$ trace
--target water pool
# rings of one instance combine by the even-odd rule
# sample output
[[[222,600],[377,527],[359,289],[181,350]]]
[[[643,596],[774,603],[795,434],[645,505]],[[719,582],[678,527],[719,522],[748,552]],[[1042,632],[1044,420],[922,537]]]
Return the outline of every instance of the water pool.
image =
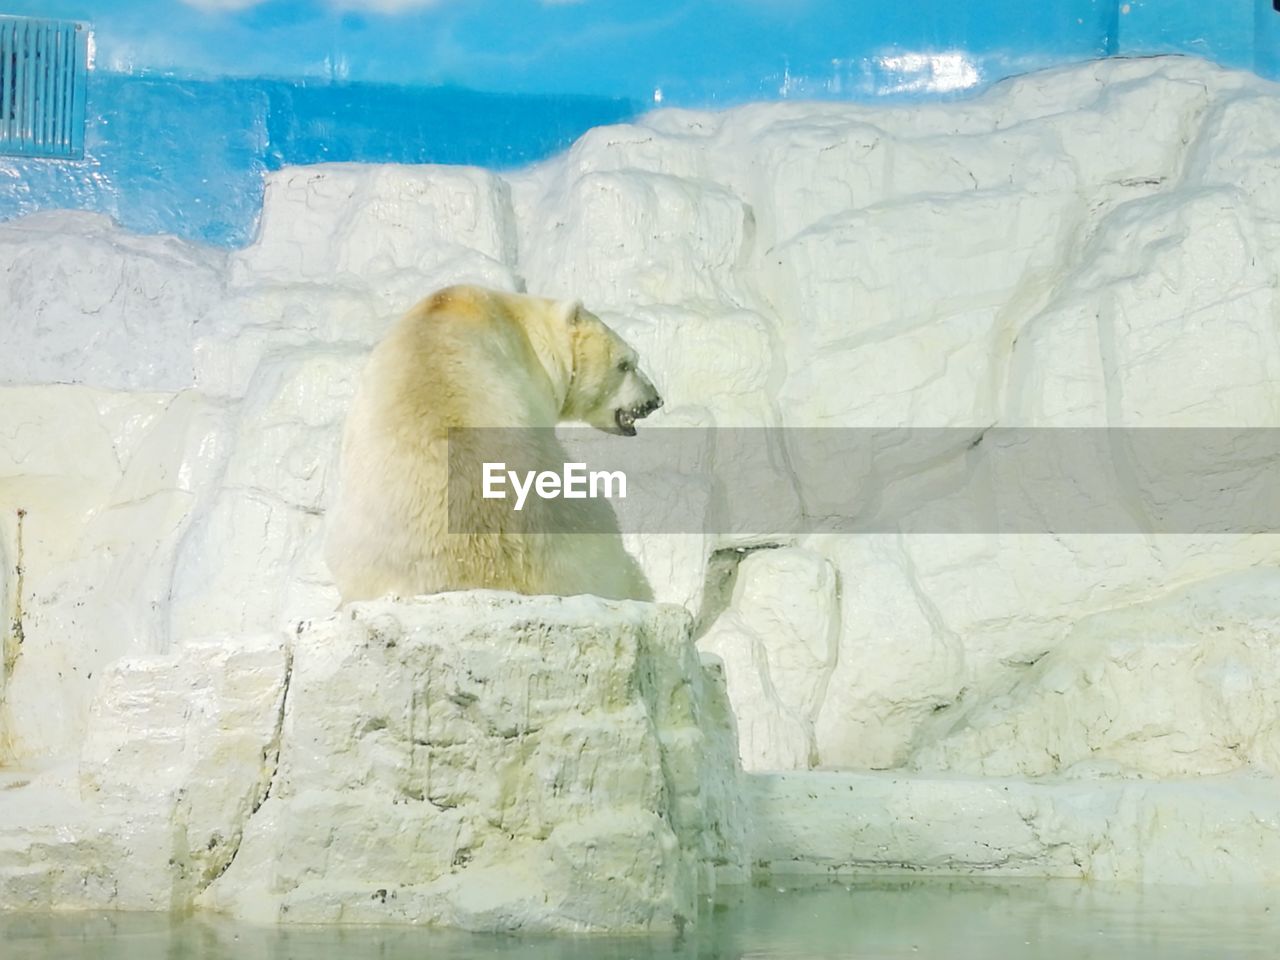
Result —
[[[670,958],[742,960],[904,958],[1084,960],[1107,958],[1130,960],[1225,959],[1280,956],[1280,890],[1253,888],[1192,888],[1095,885],[1071,881],[881,878],[844,881],[790,881],[724,889],[708,906],[699,926],[683,935],[631,938],[491,936],[407,927],[257,927],[208,916],[179,918],[150,914],[0,915],[0,938],[4,960],[56,960],[85,957],[100,960],[368,960],[468,960],[480,957],[519,957],[525,960],[648,960]]]

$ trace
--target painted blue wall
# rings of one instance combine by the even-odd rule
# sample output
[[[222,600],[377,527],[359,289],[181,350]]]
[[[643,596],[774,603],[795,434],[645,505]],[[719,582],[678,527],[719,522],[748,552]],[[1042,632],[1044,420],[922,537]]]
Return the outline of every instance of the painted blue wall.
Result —
[[[90,79],[86,157],[82,162],[0,160],[0,219],[59,205],[101,210],[136,231],[173,233],[228,246],[251,240],[260,203],[262,172],[284,164],[336,160],[467,163],[496,167],[518,166],[562,149],[589,127],[626,118],[653,105],[721,106],[750,100],[783,98],[902,99],[961,96],[1014,72],[1119,53],[1185,52],[1275,76],[1280,63],[1280,17],[1269,0],[994,0],[891,2],[885,0],[298,0],[0,0],[0,13],[88,20],[94,29],[96,67]]]
[[[107,213],[126,228],[143,233],[168,233],[225,246],[241,246],[252,240],[261,204],[264,172],[286,165],[336,161],[473,164],[501,169],[527,164],[562,149],[591,127],[623,120],[635,114],[637,105],[625,99],[490,94],[445,87],[428,88],[359,83],[338,85],[263,79],[188,80],[98,73],[90,78],[85,158],[78,162],[21,159],[0,156],[0,220],[51,208],[78,208]]]
[[[452,85],[500,93],[579,94],[647,100],[659,88],[670,102],[701,104],[778,96],[787,80],[810,96],[836,85],[840,95],[877,93],[874,83],[851,89],[847,80],[895,53],[957,51],[983,67],[982,80],[1030,64],[1086,58],[1119,52],[1191,52],[1242,68],[1255,65],[1255,8],[1277,17],[1267,0],[915,0],[580,0],[46,0],[0,0],[0,12],[90,20],[95,26],[100,70],[199,77],[303,77],[409,85]]]

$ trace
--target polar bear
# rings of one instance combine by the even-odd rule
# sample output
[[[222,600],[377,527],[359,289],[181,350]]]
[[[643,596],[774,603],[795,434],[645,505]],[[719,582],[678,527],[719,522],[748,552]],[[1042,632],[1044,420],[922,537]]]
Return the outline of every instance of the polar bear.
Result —
[[[611,509],[597,501],[580,500],[513,513],[509,504],[471,494],[461,503],[448,478],[461,460],[458,428],[499,427],[538,449],[524,451],[534,462],[565,462],[552,428],[564,420],[579,420],[612,434],[635,436],[635,423],[663,404],[652,382],[638,369],[636,352],[601,320],[578,303],[454,285],[422,300],[397,322],[372,353],[361,376],[343,433],[337,497],[329,519],[325,555],[344,603],[390,595],[409,596],[472,588],[504,589],[529,594],[592,594],[615,599],[652,599],[651,591],[636,563],[623,548]]]

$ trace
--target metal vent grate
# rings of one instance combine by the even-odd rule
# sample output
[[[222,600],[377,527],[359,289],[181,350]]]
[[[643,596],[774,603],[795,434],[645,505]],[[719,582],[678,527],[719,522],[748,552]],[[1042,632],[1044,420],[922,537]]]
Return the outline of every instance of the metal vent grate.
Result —
[[[81,23],[0,16],[0,153],[34,157],[80,158],[83,152],[88,32]]]

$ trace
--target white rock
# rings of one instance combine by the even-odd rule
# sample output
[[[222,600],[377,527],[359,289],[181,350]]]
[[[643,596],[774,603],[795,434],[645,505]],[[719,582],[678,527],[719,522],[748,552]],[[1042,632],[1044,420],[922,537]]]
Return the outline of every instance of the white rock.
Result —
[[[1060,877],[1184,886],[1275,884],[1280,878],[1280,803],[1273,778],[1232,777],[1176,782],[1135,781],[1038,783],[993,778],[973,779],[828,772],[797,772],[747,777],[746,792],[757,842],[752,857],[759,867],[792,873],[900,873]]]
[[[226,253],[165,237],[127,235],[99,214],[57,211],[0,224],[0,271],[5,277],[0,293],[0,384],[75,382],[113,390],[178,390],[192,383],[191,347],[199,321],[219,301],[225,281]]]
[[[268,791],[278,751],[282,698],[287,685],[288,657],[280,637],[226,638],[188,644],[167,655],[126,657],[104,672],[92,711],[93,722],[79,762],[6,776],[1,784],[5,817],[0,822],[0,902],[4,908],[46,911],[53,909],[183,910],[226,867],[238,848],[243,824]]]
[[[1235,190],[1188,188],[1174,194],[1128,203],[1102,222],[1079,268],[1063,282],[1050,307],[1023,327],[1012,355],[1006,422],[1040,426],[1270,426],[1280,420],[1280,400],[1273,384],[1280,369],[1280,335],[1266,319],[1275,308],[1276,266],[1257,254],[1268,246],[1249,207]]]
[[[1006,692],[947,712],[950,731],[917,752],[912,764],[922,769],[998,776],[1095,775],[1101,769],[1117,775],[1170,779],[1254,770],[1280,775],[1280,650],[1279,569],[1264,568],[1197,583],[1158,601],[1096,614],[1077,623],[1045,657],[1027,667]]]
[[[785,524],[741,538],[698,530],[627,536],[660,597],[696,610],[727,665],[752,763],[887,768],[924,755],[949,733],[952,704],[991,704],[1042,660],[1065,658],[1073,624],[1096,613],[1139,621],[1170,590],[1274,561],[1278,537],[1221,532],[1210,515],[1195,534],[803,536],[798,512],[821,516],[883,482],[902,498],[946,490],[964,478],[966,441],[894,466],[842,450],[839,469],[813,477],[840,446],[798,442],[800,427],[1275,426],[1280,419],[1280,345],[1274,323],[1280,242],[1276,86],[1186,57],[1091,63],[1009,80],[973,100],[898,108],[831,103],[760,104],[720,113],[663,111],[586,135],[570,153],[508,177],[464,168],[328,165],[273,173],[258,240],[230,256],[169,239],[131,237],[91,214],[48,214],[0,226],[1,380],[26,384],[0,392],[0,745],[66,822],[99,823],[44,765],[74,757],[85,741],[95,683],[118,657],[175,654],[192,636],[260,634],[331,611],[335,599],[318,551],[332,458],[354,368],[391,319],[433,288],[461,280],[581,298],[634,341],[669,404],[645,426],[789,428],[764,470],[709,441],[650,476],[696,517],[778,496],[796,509]],[[1226,769],[1241,749],[1255,767],[1272,770],[1260,691],[1230,669],[1198,674],[1187,666],[1196,636],[1180,647],[1147,645],[1136,656],[1165,656],[1190,713],[1188,751],[1175,762],[1138,735],[1132,751],[1085,756],[1072,724],[1027,690],[1014,711],[1037,732],[1030,741],[946,740],[957,769],[1043,770],[1046,743],[1077,750],[1072,775],[1200,776]],[[1234,815],[1271,815],[1234,779],[1219,792],[1131,793],[1062,849],[1096,849],[1092,870],[1133,877],[1169,875],[1178,861],[1201,878],[1265,876],[1240,860],[1224,866],[1206,845],[1245,837]],[[60,839],[51,819],[13,817],[0,790],[12,876],[37,876],[48,903],[107,903],[105,864],[127,855],[131,840],[99,825]],[[494,901],[478,866],[420,909],[443,920],[480,926],[522,922],[542,909],[519,894]],[[504,867],[533,890],[566,888],[582,838],[566,827],[536,857],[511,850]],[[752,592],[768,605],[732,604],[716,625],[707,569],[742,545],[784,548],[747,566]],[[644,845],[651,877],[675,864],[653,819],[607,817],[584,828],[613,852]],[[974,829],[998,850],[1022,843],[1017,817],[930,813],[939,832]],[[1115,729],[1144,730],[1129,676],[1108,667],[1097,696],[1113,700]],[[895,841],[887,818],[880,863],[913,864],[931,848]],[[1130,833],[1182,814],[1193,818],[1160,849]],[[299,893],[315,916],[349,909],[345,893]],[[1191,453],[1199,478],[1235,489],[1239,474]],[[365,808],[356,794],[325,799],[334,817]],[[118,902],[142,903],[155,889],[128,880]],[[1166,470],[1123,473],[1125,496]],[[809,643],[833,617],[840,636],[825,647]],[[634,888],[632,902],[664,903],[657,889]],[[811,610],[785,600],[795,590],[821,598]],[[17,508],[26,510],[19,562]],[[1034,869],[1058,869],[1050,851]],[[979,854],[970,843],[948,863]]]
[[[181,908],[226,869],[239,848],[244,823],[267,797],[278,756],[285,695],[289,685],[290,655],[278,635],[247,638],[219,638],[186,645],[163,657],[121,659],[103,677],[90,717],[89,730],[81,755],[80,790],[84,803],[124,815],[134,848],[125,863],[111,865],[129,882],[119,883],[116,902],[103,905],[129,909]]]
[[[717,184],[631,170],[624,172],[586,172],[531,211],[542,229],[522,257],[521,266],[530,287],[551,296],[581,299],[596,311],[625,309],[636,304],[702,302],[732,306],[741,303],[738,274],[753,238],[754,226],[751,212],[736,195]]]
[[[814,721],[817,759],[823,766],[881,770],[902,765],[923,720],[956,697],[964,683],[964,647],[960,637],[951,630],[928,593],[920,589],[912,558],[892,536],[844,537],[810,537],[804,545],[830,561],[840,576],[839,645]]]
[[[202,903],[249,918],[298,921],[433,922],[486,930],[633,930],[669,928],[695,916],[697,894],[712,887],[717,864],[740,874],[742,825],[730,819],[738,788],[728,738],[712,724],[728,720],[717,704],[716,677],[700,670],[689,635],[690,618],[677,608],[574,598],[521,598],[507,594],[471,591],[402,604],[387,602],[353,605],[336,618],[308,625],[298,635],[285,714],[279,767],[268,798],[249,821],[234,863],[205,893]]]
[[[74,752],[82,741],[95,673],[125,654],[165,652],[170,646],[169,607],[175,564],[192,521],[206,509],[227,454],[229,429],[223,410],[197,395],[113,394],[73,386],[0,389],[5,428],[0,429],[0,528],[16,568],[20,536],[22,577],[13,577],[4,632],[23,634],[4,684],[0,723],[3,742],[17,760],[38,761]]]
[[[690,618],[679,608],[479,592],[356,606],[299,630],[290,652],[281,635],[192,642],[165,656],[123,658],[102,678],[77,776],[62,768],[25,778],[1,779],[8,815],[0,826],[0,888],[6,908],[188,909],[197,902],[258,920],[438,923],[478,930],[658,930],[695,920],[698,895],[712,893],[718,879],[740,882],[745,875],[745,833],[733,727],[717,665],[700,666],[689,634]]]
[[[202,320],[201,334],[192,345],[197,387],[203,394],[237,400],[246,396],[260,364],[278,362],[281,355],[319,346],[341,345],[347,349],[371,349],[404,308],[389,307],[369,288],[313,284],[260,284],[232,292]]]
[[[515,235],[508,193],[503,180],[484,170],[460,167],[336,164],[321,164],[278,171],[268,176],[258,237],[252,245],[231,258],[232,279],[239,286],[265,281],[336,283],[368,282],[378,277],[385,283],[397,283],[397,275],[430,273],[452,260],[480,255],[497,265],[514,263]]]
[[[236,421],[234,449],[230,451],[212,503],[194,526],[173,571],[170,611],[174,636],[203,636],[223,629],[236,633],[279,628],[288,623],[333,612],[339,599],[322,559],[324,509],[333,481],[343,418],[364,358],[364,352],[341,347],[311,347],[267,358],[257,367]]]
[[[740,755],[745,770],[806,769],[819,759],[813,727],[836,663],[840,624],[835,575],[832,566],[818,554],[794,548],[758,551],[745,556],[738,567],[729,607],[699,641],[699,647],[723,660],[731,706],[739,718]]]
[[[1224,100],[1212,107],[1203,123],[1203,130],[1186,161],[1186,177],[1209,186],[1218,186],[1242,192],[1250,208],[1273,223],[1280,218],[1280,194],[1274,179],[1267,175],[1275,149],[1274,142],[1267,138],[1265,131],[1280,119],[1280,105],[1272,91],[1256,91],[1246,95]]]

